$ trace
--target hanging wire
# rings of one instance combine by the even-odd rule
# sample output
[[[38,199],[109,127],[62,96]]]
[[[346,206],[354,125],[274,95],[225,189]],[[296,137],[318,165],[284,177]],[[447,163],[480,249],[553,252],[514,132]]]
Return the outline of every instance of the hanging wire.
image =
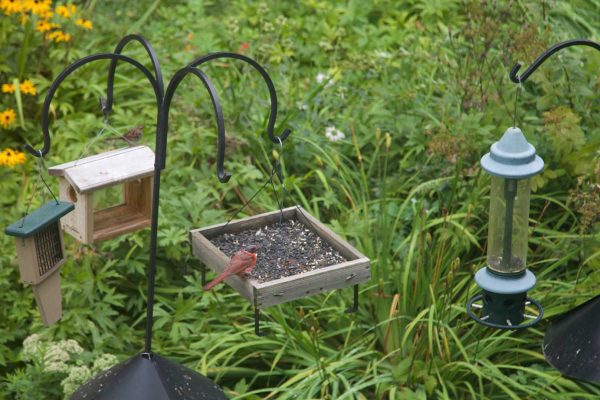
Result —
[[[37,159],[37,166],[38,178],[35,185],[31,195],[30,195],[27,206],[22,219],[21,223],[20,228],[22,228],[29,213],[30,208],[32,204],[34,195],[35,195],[41,181],[44,187],[50,194],[58,206],[59,202],[58,200],[45,180],[43,176],[43,169],[45,169],[45,165],[43,155],[41,150],[39,150],[39,156]],[[43,191],[44,199],[46,198],[45,191]]]
[[[228,220],[225,225],[221,228],[215,236],[219,236],[224,229],[235,219],[240,212],[244,210],[257,195],[268,185],[272,182],[273,177],[276,172],[274,165],[269,177],[259,189],[239,208],[236,211]]]
[[[221,228],[215,236],[220,235],[226,228],[239,214],[242,211],[250,204],[252,200],[270,184],[272,188],[278,206],[280,211],[280,217],[279,222],[283,223],[283,210],[285,194],[287,191],[284,183],[284,179],[281,164],[281,160],[283,156],[283,144],[281,138],[277,137],[279,141],[280,149],[278,157],[272,165],[271,171],[268,178],[263,184],[249,199],[245,201],[243,205],[236,210],[236,211]],[[279,200],[274,182],[274,176],[277,175],[283,189],[281,203]]]
[[[518,108],[519,96],[522,89],[522,82],[520,76],[517,77],[518,81],[518,85],[515,94],[514,110],[513,117],[513,128],[517,128],[518,112]]]
[[[87,142],[79,156],[74,165],[78,165],[78,163],[84,156],[88,154],[90,146],[97,142],[101,137],[103,135],[108,132],[121,136],[121,133],[117,131],[114,127],[111,126],[106,116],[103,121],[103,126],[96,134],[92,139]]]
[[[271,182],[272,186],[280,211],[280,218],[279,222],[282,223],[283,221],[283,209],[285,197],[286,188],[285,187],[285,183],[282,170],[282,166],[281,161],[283,157],[283,144],[281,139],[279,136],[275,138],[277,138],[279,142],[280,150],[276,161],[274,167],[281,185],[283,189],[282,192],[282,200],[280,204],[275,186],[273,182],[273,175],[271,175]]]
[[[226,228],[239,214],[242,211],[252,202],[252,200],[270,184],[273,188],[277,203],[280,210],[280,218],[279,222],[283,223],[283,209],[285,196],[291,196],[285,185],[285,179],[282,168],[281,161],[283,158],[283,145],[282,141],[279,137],[280,151],[279,156],[272,165],[271,173],[268,178],[260,188],[239,208],[236,211],[228,220],[213,236],[219,236]],[[316,228],[309,218],[297,203],[293,206],[304,218],[304,220],[314,231]],[[273,180],[276,174],[282,187],[282,200],[280,203],[279,201]]]

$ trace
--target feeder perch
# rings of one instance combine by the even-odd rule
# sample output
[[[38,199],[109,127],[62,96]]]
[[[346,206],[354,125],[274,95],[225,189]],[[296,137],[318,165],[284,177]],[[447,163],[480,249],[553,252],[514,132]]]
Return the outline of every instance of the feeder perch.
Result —
[[[540,321],[543,314],[541,305],[525,295],[535,286],[536,279],[533,273],[526,269],[526,259],[528,247],[528,232],[530,177],[540,173],[544,166],[543,160],[537,155],[534,147],[528,142],[519,128],[509,128],[500,140],[491,146],[491,151],[481,159],[481,167],[492,176],[490,199],[490,216],[488,234],[488,243],[487,266],[477,272],[474,279],[484,292],[474,297],[468,302],[467,309],[469,316],[481,324],[498,329],[523,329],[534,325]],[[534,305],[538,312],[531,314],[526,311],[526,306]],[[477,317],[472,308],[481,309],[481,314]],[[523,324],[524,319],[530,320]]]
[[[82,243],[88,244],[112,238],[150,226],[151,219],[152,190],[154,171],[154,153],[148,146],[136,146],[107,152],[49,168],[50,175],[58,176],[60,199],[74,203],[75,211],[63,219],[63,229]],[[122,204],[103,209],[96,210],[94,206],[94,191],[122,184],[123,196]]]
[[[299,206],[262,214],[230,222],[229,224],[220,224],[190,231],[193,254],[204,264],[218,274],[223,271],[230,259],[210,240],[224,234],[233,234],[247,230],[265,227],[281,221],[295,220],[301,223],[340,254],[347,261],[333,265],[321,267],[313,270],[265,282],[240,277],[236,275],[228,277],[225,282],[254,305],[255,309],[256,332],[259,333],[258,322],[258,310],[264,308],[332,290],[354,285],[354,305],[350,311],[355,311],[358,303],[358,284],[370,280],[370,260]],[[261,254],[259,248],[259,259],[268,255]]]
[[[63,240],[60,228],[60,218],[71,212],[74,208],[73,203],[50,201],[45,205],[6,228],[5,233],[11,236],[15,236],[20,275],[22,281],[33,286],[35,298],[44,324],[48,326],[60,319],[62,313],[59,268],[65,262]]]

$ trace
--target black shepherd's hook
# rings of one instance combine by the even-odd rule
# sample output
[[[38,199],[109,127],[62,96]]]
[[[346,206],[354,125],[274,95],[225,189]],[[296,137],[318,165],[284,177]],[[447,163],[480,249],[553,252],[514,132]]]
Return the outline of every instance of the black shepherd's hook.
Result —
[[[222,156],[225,150],[225,125],[222,110],[216,90],[208,77],[201,71],[194,67],[188,66],[178,70],[169,83],[164,99],[162,110],[163,114],[160,120],[161,125],[159,128],[160,136],[157,142],[157,165],[164,169],[166,158],[166,143],[169,126],[169,112],[172,99],[176,90],[183,79],[189,74],[194,75],[200,79],[207,90],[212,102],[216,117],[217,123],[217,148],[218,152],[217,163],[218,178],[221,183],[227,182],[230,178],[232,174],[224,173],[223,166],[224,161]]]
[[[160,94],[160,98],[162,99],[164,95],[164,86],[162,73],[159,61],[156,53],[151,45],[143,36],[135,34],[131,34],[122,38],[117,45],[113,53],[116,54],[121,54],[125,46],[132,41],[137,41],[142,45],[150,57],[156,81],[157,82]],[[108,72],[107,89],[107,95],[106,99],[100,98],[102,112],[107,120],[112,109],[113,103],[114,81],[118,59],[113,59],[110,64]]]
[[[158,219],[160,195],[160,182],[161,170],[165,168],[166,160],[166,150],[168,130],[168,121],[171,102],[176,90],[183,79],[189,74],[194,75],[200,79],[209,93],[217,119],[218,141],[219,152],[224,152],[225,142],[225,132],[223,115],[216,91],[208,77],[202,71],[190,66],[178,70],[169,83],[160,110],[159,122],[157,128],[158,135],[156,141],[155,172],[153,187],[152,214],[151,224],[149,269],[147,295],[145,353],[151,354],[152,348],[152,340],[155,281],[157,258],[157,245]],[[218,164],[218,177],[221,182],[225,182],[229,179],[230,175],[223,172],[222,160]]]
[[[217,150],[217,174],[220,182],[227,182],[232,175],[223,171],[225,148],[225,130],[222,110],[217,93],[209,78],[200,70],[196,67],[208,61],[220,58],[231,58],[241,60],[250,64],[261,74],[269,90],[271,102],[271,109],[267,129],[271,142],[281,144],[291,133],[291,129],[285,129],[280,136],[273,135],[277,112],[277,98],[274,86],[268,74],[257,62],[250,58],[239,54],[233,53],[220,52],[211,54],[198,58],[188,65],[176,72],[167,87],[160,112],[156,150],[155,172],[153,190],[151,232],[147,303],[146,336],[145,353],[151,353],[152,345],[153,315],[154,297],[157,257],[157,241],[161,170],[165,168],[167,152],[167,140],[169,124],[169,112],[172,100],[178,86],[188,74],[192,74],[199,78],[207,90],[212,102],[216,116],[218,137]]]
[[[277,96],[274,85],[270,77],[266,71],[261,65],[251,58],[240,54],[227,52],[216,52],[198,58],[191,62],[188,66],[197,67],[206,62],[217,59],[224,58],[230,58],[239,60],[249,64],[260,73],[269,90],[270,100],[271,105],[269,119],[267,127],[267,132],[271,141],[276,144],[285,141],[292,131],[288,128],[284,129],[280,136],[275,136],[274,132],[277,115],[278,106],[277,101]]]
[[[42,123],[42,130],[44,137],[44,147],[38,151],[26,143],[25,148],[31,155],[38,157],[43,157],[50,151],[51,141],[49,130],[49,111],[52,99],[56,91],[62,82],[72,73],[79,68],[93,61],[108,59],[114,62],[118,60],[124,61],[138,68],[147,78],[151,84],[155,93],[157,104],[157,128],[160,120],[162,101],[162,96],[161,86],[149,70],[143,65],[137,61],[129,57],[120,54],[106,53],[99,53],[85,57],[74,62],[59,74],[50,87],[46,95],[42,109],[41,121]]]
[[[594,48],[600,52],[600,44],[590,40],[576,39],[559,43],[551,47],[543,53],[527,68],[523,74],[517,75],[518,72],[522,65],[518,63],[515,64],[511,70],[509,76],[512,82],[517,83],[524,83],[530,75],[543,64],[543,62],[557,52],[564,48],[580,45],[589,46]]]

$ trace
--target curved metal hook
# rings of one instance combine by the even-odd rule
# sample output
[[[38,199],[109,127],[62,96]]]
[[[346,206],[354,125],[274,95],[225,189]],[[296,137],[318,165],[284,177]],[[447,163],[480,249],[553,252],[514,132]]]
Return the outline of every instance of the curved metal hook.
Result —
[[[143,36],[136,34],[131,34],[122,38],[117,45],[113,53],[116,54],[121,54],[125,46],[132,41],[137,41],[143,46],[150,57],[152,64],[156,81],[158,85],[161,97],[161,102],[164,95],[164,86],[162,73],[159,61],[156,53],[151,45]],[[113,100],[114,81],[118,59],[112,59],[108,72],[107,91],[107,97],[103,103],[101,99],[101,105],[103,113],[106,119],[112,110]]]
[[[543,53],[526,69],[524,73],[519,76],[517,74],[522,65],[518,63],[514,65],[509,74],[511,81],[515,83],[525,82],[532,73],[543,64],[543,62],[557,52],[564,48],[579,45],[583,45],[592,47],[600,51],[600,44],[590,40],[576,39],[559,43],[551,47]]]
[[[161,105],[162,96],[159,85],[149,70],[136,60],[119,54],[107,53],[99,53],[79,59],[64,69],[54,81],[50,87],[46,95],[43,106],[41,119],[44,138],[44,147],[38,151],[26,143],[25,148],[26,150],[35,157],[44,156],[48,153],[51,145],[51,141],[49,131],[49,110],[54,94],[62,82],[73,72],[84,65],[97,60],[108,59],[125,61],[139,69],[149,80],[154,90],[157,101],[157,129],[160,121]]]
[[[181,82],[188,74],[192,74],[198,77],[206,88],[211,99],[216,116],[217,122],[217,172],[219,181],[223,183],[230,179],[231,174],[224,172],[225,133],[225,125],[222,110],[216,90],[207,76],[201,71],[195,67],[187,66],[177,71],[168,85],[163,104],[162,111],[161,126],[159,131],[161,134],[157,146],[157,165],[163,170],[165,166],[166,156],[166,145],[169,123],[169,112],[172,99],[176,90]]]
[[[272,80],[264,68],[253,59],[240,54],[228,52],[217,52],[202,56],[191,62],[188,66],[191,67],[196,67],[204,63],[215,59],[224,58],[230,58],[243,61],[249,64],[260,73],[268,88],[270,96],[271,108],[267,128],[267,132],[271,141],[276,144],[285,141],[291,133],[291,128],[285,128],[280,136],[275,136],[274,133],[275,124],[277,116],[277,95]]]

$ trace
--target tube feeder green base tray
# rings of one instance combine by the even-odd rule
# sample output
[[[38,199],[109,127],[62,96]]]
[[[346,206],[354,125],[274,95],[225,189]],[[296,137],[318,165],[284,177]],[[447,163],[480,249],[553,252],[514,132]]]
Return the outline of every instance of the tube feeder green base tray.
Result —
[[[484,290],[469,300],[467,304],[467,312],[470,318],[483,325],[497,329],[509,329],[516,330],[529,328],[540,322],[543,316],[543,310],[541,304],[527,296],[527,291],[535,287],[536,279],[533,273],[528,270],[521,276],[502,276],[491,271],[486,267],[479,270],[475,276],[476,283]],[[525,307],[532,305],[537,309],[537,315],[527,313]],[[480,315],[475,314],[474,308],[481,310]]]

